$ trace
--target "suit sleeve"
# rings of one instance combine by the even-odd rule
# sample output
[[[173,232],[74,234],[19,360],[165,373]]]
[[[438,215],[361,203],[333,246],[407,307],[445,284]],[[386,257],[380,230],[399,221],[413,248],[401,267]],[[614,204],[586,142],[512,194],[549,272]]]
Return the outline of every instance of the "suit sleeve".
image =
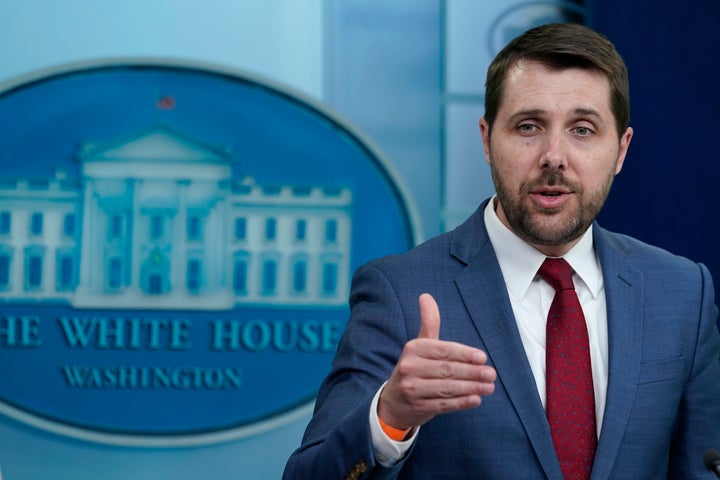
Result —
[[[702,285],[700,318],[693,323],[697,326],[697,334],[691,371],[681,403],[672,442],[668,478],[680,480],[715,477],[703,467],[702,455],[707,448],[720,448],[720,337],[717,326],[718,310],[714,300],[714,289],[712,279],[705,265],[699,265]],[[692,319],[687,319],[689,326]]]
[[[389,469],[376,462],[369,426],[369,410],[373,396],[390,375],[408,337],[404,319],[405,315],[390,280],[375,266],[371,264],[359,268],[354,275],[350,297],[351,314],[341,340],[330,372],[320,387],[313,416],[307,428],[300,446],[291,456],[286,465],[283,478],[295,480],[350,479],[376,479],[395,478],[402,466],[402,461]]]

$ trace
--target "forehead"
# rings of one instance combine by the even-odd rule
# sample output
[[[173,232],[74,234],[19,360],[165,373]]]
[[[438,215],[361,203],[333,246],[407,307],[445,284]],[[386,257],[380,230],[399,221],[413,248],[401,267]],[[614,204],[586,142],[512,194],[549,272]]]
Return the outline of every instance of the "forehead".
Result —
[[[511,115],[518,110],[529,109],[541,111],[556,112],[584,109],[595,110],[603,116],[613,117],[610,107],[610,86],[609,79],[602,71],[592,68],[576,68],[552,69],[539,62],[522,60],[514,64],[508,71],[504,82],[503,97],[500,104],[499,115]]]

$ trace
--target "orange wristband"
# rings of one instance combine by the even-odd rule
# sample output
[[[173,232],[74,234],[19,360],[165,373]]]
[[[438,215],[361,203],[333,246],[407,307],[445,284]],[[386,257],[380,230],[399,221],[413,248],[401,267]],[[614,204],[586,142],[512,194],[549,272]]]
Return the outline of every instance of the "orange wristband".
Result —
[[[412,428],[403,429],[399,429],[391,426],[387,424],[378,416],[379,423],[384,433],[390,438],[395,441],[403,441]]]

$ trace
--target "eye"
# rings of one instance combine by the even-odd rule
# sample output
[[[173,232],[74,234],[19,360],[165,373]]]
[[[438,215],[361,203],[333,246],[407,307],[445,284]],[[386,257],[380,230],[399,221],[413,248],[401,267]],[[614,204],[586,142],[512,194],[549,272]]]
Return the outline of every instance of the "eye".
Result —
[[[523,123],[518,125],[517,129],[522,133],[531,133],[535,132],[538,128],[537,125],[530,123]]]
[[[578,126],[573,129],[573,130],[577,135],[582,136],[590,136],[593,132],[593,130],[588,127],[584,126]]]

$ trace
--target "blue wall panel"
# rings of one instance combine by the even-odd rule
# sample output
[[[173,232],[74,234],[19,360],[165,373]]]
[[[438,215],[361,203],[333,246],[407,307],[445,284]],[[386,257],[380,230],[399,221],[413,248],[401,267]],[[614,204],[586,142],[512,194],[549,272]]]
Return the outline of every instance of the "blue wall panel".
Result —
[[[720,111],[720,90],[715,72],[720,55],[717,50],[717,33],[720,26],[720,2],[693,0],[682,2],[639,0],[631,2],[624,0],[593,0],[588,4],[589,24],[605,34],[614,42],[629,66],[631,91],[631,124],[635,131],[624,169],[618,177],[600,219],[605,227],[627,233],[708,265],[715,279],[717,293],[720,276],[720,243],[718,181],[720,177],[720,155],[718,148],[717,116]]]

